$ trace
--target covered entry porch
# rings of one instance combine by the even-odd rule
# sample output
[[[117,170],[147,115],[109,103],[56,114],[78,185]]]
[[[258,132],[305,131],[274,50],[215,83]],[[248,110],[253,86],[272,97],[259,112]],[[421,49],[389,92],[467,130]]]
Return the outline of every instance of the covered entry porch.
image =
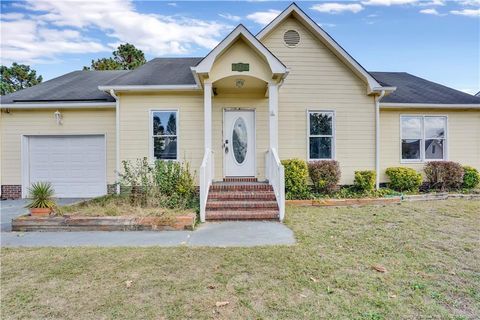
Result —
[[[200,62],[197,66],[192,68],[197,80],[204,90],[204,155],[200,170],[200,213],[201,221],[215,217],[230,217],[234,219],[251,219],[274,216],[262,214],[266,211],[278,210],[275,216],[282,221],[284,216],[284,172],[278,156],[278,104],[279,88],[288,73],[287,68],[254,37],[243,26],[239,26]],[[266,199],[275,201],[275,208],[267,206],[267,210],[259,204]],[[242,191],[243,198],[237,199],[227,193]],[[209,212],[214,208],[223,212],[221,216]],[[252,216],[252,212],[259,213]]]

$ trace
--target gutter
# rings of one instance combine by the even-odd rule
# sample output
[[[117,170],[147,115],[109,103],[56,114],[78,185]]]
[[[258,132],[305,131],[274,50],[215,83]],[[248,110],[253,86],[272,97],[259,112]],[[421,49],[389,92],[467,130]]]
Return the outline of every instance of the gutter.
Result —
[[[115,114],[116,118],[116,137],[115,135],[116,141],[116,149],[115,147],[116,155],[116,159],[115,161],[116,165],[115,175],[116,189],[116,193],[120,195],[120,187],[119,182],[120,178],[119,174],[120,170],[120,126],[119,128],[120,122],[120,103],[119,98],[115,93],[115,92],[112,88],[109,92],[112,97],[116,100],[116,110]]]
[[[375,96],[375,146],[376,144],[375,151],[375,161],[376,181],[376,189],[379,190],[380,178],[380,123],[380,100],[384,97],[385,93],[385,90],[382,90],[380,94],[381,95]]]
[[[446,104],[412,103],[389,103],[385,102],[380,104],[381,109],[387,109],[410,108],[429,108],[450,109],[480,109],[480,103],[478,104]]]
[[[84,102],[72,103],[65,103],[54,102],[50,103],[14,103],[0,104],[0,108],[17,109],[50,109],[59,108],[64,109],[87,108],[110,108],[115,107],[116,104],[113,102],[103,102],[93,103],[89,102],[89,103]]]
[[[193,85],[132,85],[110,86],[98,86],[98,89],[102,91],[108,91],[112,90],[119,91],[137,91],[135,92],[142,91],[196,91],[201,90],[201,86],[195,84]]]

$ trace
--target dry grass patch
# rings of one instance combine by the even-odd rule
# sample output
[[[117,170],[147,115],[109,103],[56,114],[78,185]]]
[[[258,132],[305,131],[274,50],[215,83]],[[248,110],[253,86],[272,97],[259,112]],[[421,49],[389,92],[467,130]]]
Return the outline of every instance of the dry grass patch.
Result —
[[[299,244],[292,246],[245,248],[72,248],[3,249],[1,255],[1,301],[2,319],[34,318],[91,319],[371,319],[477,319],[480,312],[480,223],[480,201],[466,200],[409,203],[380,207],[344,208],[288,208],[286,224],[294,230]],[[386,272],[375,271],[374,265],[384,266]],[[217,302],[226,301],[227,305],[217,306]]]

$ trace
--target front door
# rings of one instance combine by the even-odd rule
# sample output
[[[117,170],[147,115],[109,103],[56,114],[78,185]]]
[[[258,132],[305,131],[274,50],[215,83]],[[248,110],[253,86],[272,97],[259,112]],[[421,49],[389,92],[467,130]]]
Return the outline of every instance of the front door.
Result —
[[[225,110],[223,135],[224,143],[224,158],[225,176],[230,177],[240,176],[243,177],[255,177],[255,158],[256,154],[255,139],[255,112],[252,110]]]

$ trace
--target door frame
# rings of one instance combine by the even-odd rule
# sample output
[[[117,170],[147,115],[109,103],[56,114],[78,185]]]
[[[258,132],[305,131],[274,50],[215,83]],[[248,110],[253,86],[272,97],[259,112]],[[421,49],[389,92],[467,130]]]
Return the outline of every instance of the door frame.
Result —
[[[21,134],[21,155],[20,159],[21,165],[21,198],[28,198],[28,188],[30,185],[30,158],[29,137],[64,137],[87,136],[101,136],[104,138],[105,168],[105,173],[104,182],[105,194],[107,194],[108,189],[107,185],[108,181],[107,174],[108,176],[108,161],[107,138],[107,132],[101,133],[58,133],[48,134],[50,133],[42,134]]]
[[[253,112],[253,117],[254,125],[253,123],[254,131],[254,165],[253,163],[254,169],[254,174],[252,177],[257,177],[257,137],[256,133],[257,133],[256,109],[254,108],[229,107],[222,108],[223,115],[222,113],[222,139],[221,143],[222,157],[222,166],[223,164],[222,172],[223,178],[227,177],[226,172],[226,158],[223,145],[225,138],[226,129],[225,126],[226,125],[225,116],[226,112],[233,111],[244,111]]]

